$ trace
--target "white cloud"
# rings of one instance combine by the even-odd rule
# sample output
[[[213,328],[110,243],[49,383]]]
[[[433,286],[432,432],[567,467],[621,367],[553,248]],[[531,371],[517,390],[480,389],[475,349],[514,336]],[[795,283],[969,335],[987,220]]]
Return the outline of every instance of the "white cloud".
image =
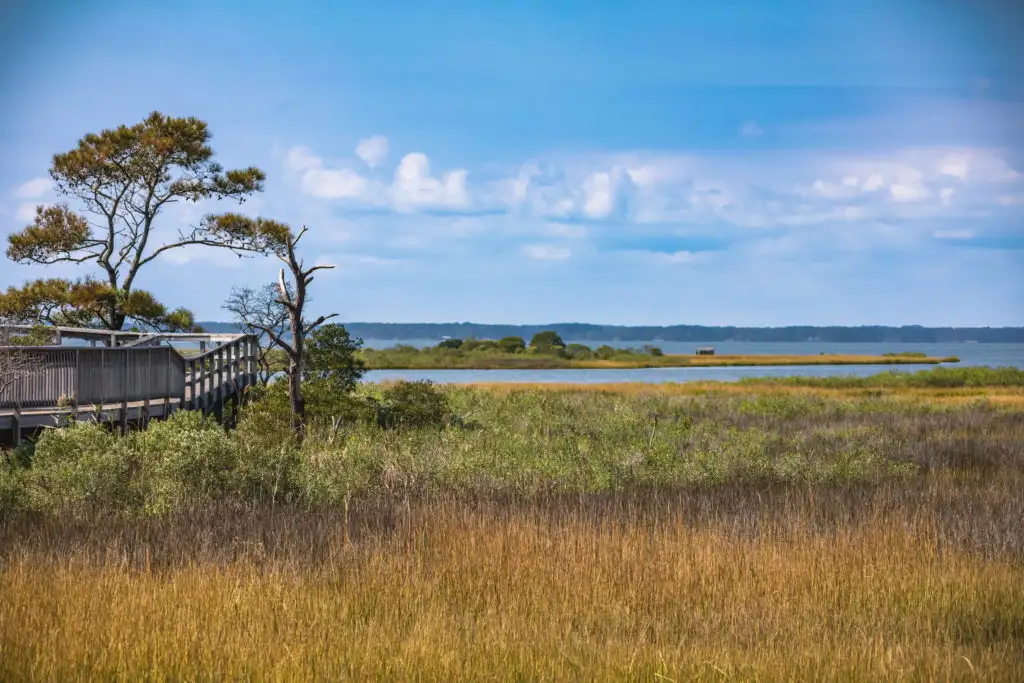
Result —
[[[591,174],[583,183],[584,200],[583,213],[591,218],[607,218],[615,209],[616,204],[615,189],[611,174],[606,172]]]
[[[303,171],[322,167],[322,159],[312,154],[307,147],[299,145],[291,147],[286,154],[286,163],[289,168],[296,171]]]
[[[571,258],[572,254],[571,250],[567,248],[551,245],[536,244],[532,245],[527,245],[524,249],[527,255],[534,259],[543,260],[561,261]]]
[[[395,172],[391,192],[392,201],[398,210],[408,211],[417,208],[464,208],[470,204],[467,186],[467,172],[461,169],[448,172],[439,179],[431,175],[429,160],[424,153],[410,153],[403,158]]]
[[[383,163],[386,159],[389,153],[389,143],[387,138],[383,136],[374,136],[361,140],[357,145],[355,151],[356,155],[362,159],[370,168],[375,168]]]
[[[306,171],[302,180],[302,187],[306,193],[317,197],[338,199],[340,198],[369,200],[370,183],[363,177],[354,171],[347,169],[329,169],[313,168]]]
[[[757,137],[763,134],[762,128],[754,121],[747,121],[742,126],[740,131],[743,136],[752,137]]]
[[[889,186],[891,197],[894,202],[920,202],[929,196],[928,190],[919,183],[910,182],[908,183],[896,183]]]
[[[973,231],[965,229],[949,229],[947,230],[941,230],[933,232],[933,237],[937,239],[948,240],[969,240],[974,238],[975,234]]]
[[[35,219],[37,205],[33,203],[21,203],[14,217],[19,221],[31,221]]]
[[[941,203],[947,206],[952,203],[952,199],[955,193],[954,188],[947,188],[949,187],[941,189],[939,194]]]
[[[683,250],[685,251],[677,251],[673,253],[667,253],[659,254],[659,260],[669,263],[677,264],[680,263],[693,263],[697,255],[693,252]]]
[[[49,192],[52,186],[52,182],[50,178],[46,177],[39,177],[30,180],[22,184],[14,191],[13,196],[17,199],[37,199],[43,196]]]
[[[301,174],[301,185],[303,192],[315,197],[334,199],[355,199],[369,202],[373,200],[371,182],[356,172],[348,168],[330,169],[325,168],[322,158],[315,155],[305,146],[294,146],[287,151],[285,161],[288,168]]]
[[[869,176],[864,182],[862,189],[866,192],[873,192],[881,189],[884,185],[884,180],[881,174],[875,173]]]
[[[939,164],[939,174],[950,176],[963,180],[967,178],[969,170],[969,161],[967,156],[963,154],[950,154],[943,158]]]

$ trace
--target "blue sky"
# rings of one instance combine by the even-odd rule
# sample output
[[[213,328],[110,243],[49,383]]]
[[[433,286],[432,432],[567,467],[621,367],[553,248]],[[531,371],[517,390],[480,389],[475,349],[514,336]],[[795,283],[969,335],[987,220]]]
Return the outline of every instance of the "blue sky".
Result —
[[[266,191],[242,210],[311,228],[303,244],[307,259],[339,265],[316,279],[314,307],[349,320],[773,325],[823,324],[1024,325],[1024,50],[1012,40],[1023,13],[1010,2],[729,2],[262,2],[24,2],[0,1],[0,231],[18,231],[36,204],[56,201],[46,175],[52,153],[69,150],[84,133],[140,120],[151,110],[208,120],[218,156],[227,167],[258,165],[268,173]],[[223,319],[220,305],[231,286],[273,279],[274,260],[242,260],[216,249],[169,253],[139,279],[169,305],[189,305],[201,319]],[[89,272],[73,266],[25,267],[3,262],[1,287],[43,274],[75,277]],[[157,228],[168,236],[208,211],[235,209],[224,203],[172,207]]]

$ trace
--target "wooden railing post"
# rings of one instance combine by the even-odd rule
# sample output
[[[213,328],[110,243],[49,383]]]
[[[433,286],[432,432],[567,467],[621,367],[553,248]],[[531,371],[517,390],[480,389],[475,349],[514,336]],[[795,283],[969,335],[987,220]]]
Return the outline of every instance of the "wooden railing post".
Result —
[[[178,399],[178,404],[176,410],[186,410],[187,408],[186,398],[187,388],[187,375],[185,366],[183,364],[182,369],[182,377],[183,381]],[[168,347],[168,353],[167,366],[170,372],[173,370],[172,363],[171,349]],[[170,395],[171,385],[168,385],[166,395]]]
[[[257,382],[257,369],[258,339],[253,335],[247,335],[248,359],[248,386],[254,386]]]
[[[81,353],[80,349],[75,349],[75,370],[74,381],[72,389],[72,414],[73,420],[77,422],[79,414],[79,393],[81,389],[82,383]]]
[[[224,356],[225,349],[223,345],[219,345],[216,354],[216,380],[217,384],[216,391],[216,403],[215,408],[218,421],[222,421],[224,413]]]
[[[148,425],[150,409],[150,393],[149,388],[152,378],[152,367],[151,348],[146,348],[146,364],[145,381],[144,385],[146,390],[144,395],[143,404],[143,411],[138,420],[140,428],[146,428]]]
[[[129,384],[128,380],[129,374],[129,353],[127,349],[123,349],[122,352],[124,358],[122,366],[123,370],[121,393],[121,402],[120,429],[123,435],[127,430],[127,420],[128,400]]]
[[[21,438],[21,418],[22,398],[21,389],[16,385],[14,386],[15,396],[15,407],[12,419],[12,434],[13,446],[16,447],[20,444]]]
[[[173,381],[173,371],[171,363],[172,356],[172,350],[169,346],[166,351],[166,364],[165,379],[166,385],[163,400],[163,416],[165,420],[169,418],[171,413],[170,395],[170,391]]]
[[[188,362],[189,368],[189,384],[191,392],[189,403],[189,409],[196,410],[198,406],[198,400],[196,382],[196,361],[192,359]]]

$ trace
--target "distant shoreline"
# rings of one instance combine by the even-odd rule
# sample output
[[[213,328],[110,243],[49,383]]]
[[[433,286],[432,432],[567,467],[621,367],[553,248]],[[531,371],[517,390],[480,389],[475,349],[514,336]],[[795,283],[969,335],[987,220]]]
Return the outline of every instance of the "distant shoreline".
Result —
[[[440,341],[446,337],[465,339],[497,339],[508,336],[519,336],[528,339],[535,333],[547,330],[555,331],[564,339],[576,342],[655,343],[674,342],[697,343],[844,343],[906,344],[957,343],[1024,343],[1024,327],[826,326],[745,327],[685,325],[663,326],[631,326],[566,323],[517,325],[462,323],[385,323],[349,322],[343,324],[352,336],[369,340],[417,341],[428,340]],[[227,322],[199,322],[200,326],[211,332],[237,331],[237,325]]]
[[[628,369],[694,367],[737,367],[855,365],[933,365],[959,362],[959,358],[953,357],[852,355],[846,354],[816,355],[771,355],[765,354],[704,356],[671,354],[626,360],[577,360],[544,355],[514,354],[469,354],[439,357],[431,354],[412,354],[399,358],[386,354],[363,354],[368,370],[484,370],[507,369],[538,370],[573,369]]]

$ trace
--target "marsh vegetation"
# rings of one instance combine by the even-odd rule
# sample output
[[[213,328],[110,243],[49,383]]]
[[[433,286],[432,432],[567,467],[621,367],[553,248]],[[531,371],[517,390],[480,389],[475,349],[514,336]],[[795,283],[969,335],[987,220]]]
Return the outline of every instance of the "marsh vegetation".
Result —
[[[6,680],[235,678],[285,680],[394,677],[426,680],[534,678],[606,680],[838,679],[1020,679],[1024,669],[1024,408],[1022,386],[889,385],[880,380],[873,386],[810,386],[806,383],[510,387],[363,386],[355,395],[333,396],[308,383],[308,426],[302,443],[292,437],[284,388],[248,405],[233,432],[191,413],[121,437],[94,424],[49,432],[32,447],[6,454],[0,476],[0,677]]]

